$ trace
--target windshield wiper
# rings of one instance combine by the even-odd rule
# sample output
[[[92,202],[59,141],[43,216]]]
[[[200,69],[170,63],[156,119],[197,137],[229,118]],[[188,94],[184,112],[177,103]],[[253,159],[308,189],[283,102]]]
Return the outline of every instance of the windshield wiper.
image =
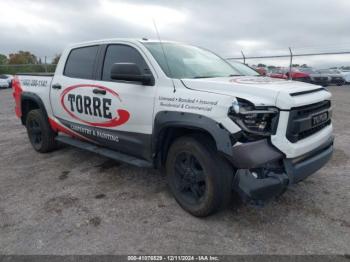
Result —
[[[243,75],[237,74],[230,74],[229,77],[241,76]]]

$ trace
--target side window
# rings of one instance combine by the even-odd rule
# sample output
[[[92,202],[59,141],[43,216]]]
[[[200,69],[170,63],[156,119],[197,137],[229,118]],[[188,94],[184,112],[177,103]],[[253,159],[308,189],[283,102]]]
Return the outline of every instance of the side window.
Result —
[[[74,49],[70,52],[65,66],[64,73],[65,76],[76,78],[93,79],[94,65],[98,50],[99,46],[88,46],[90,47],[85,47]]]
[[[110,76],[111,68],[114,63],[121,63],[125,62],[130,63],[134,63],[138,65],[141,70],[142,73],[148,73],[150,72],[149,68],[140,53],[134,48],[130,46],[124,45],[118,44],[120,45],[109,45],[106,52],[103,68],[102,80],[107,81],[113,81]]]

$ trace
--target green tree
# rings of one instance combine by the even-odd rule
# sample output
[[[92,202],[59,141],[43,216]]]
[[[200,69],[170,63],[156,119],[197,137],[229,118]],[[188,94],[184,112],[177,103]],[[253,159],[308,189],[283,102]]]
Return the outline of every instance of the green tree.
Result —
[[[6,64],[7,64],[8,60],[7,56],[2,54],[0,54],[0,64],[3,64],[1,65]]]
[[[28,51],[20,51],[17,53],[11,53],[9,56],[9,64],[38,64],[38,61],[36,56]]]

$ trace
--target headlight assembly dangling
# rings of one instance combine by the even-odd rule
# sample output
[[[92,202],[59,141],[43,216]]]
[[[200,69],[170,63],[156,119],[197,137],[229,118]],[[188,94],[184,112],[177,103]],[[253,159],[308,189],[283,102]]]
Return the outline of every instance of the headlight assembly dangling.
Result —
[[[269,106],[256,106],[252,103],[248,101],[243,99],[237,98],[237,100],[233,102],[231,107],[229,113],[230,118],[241,127],[244,132],[255,135],[265,137],[270,136],[276,132],[279,111],[277,108]]]

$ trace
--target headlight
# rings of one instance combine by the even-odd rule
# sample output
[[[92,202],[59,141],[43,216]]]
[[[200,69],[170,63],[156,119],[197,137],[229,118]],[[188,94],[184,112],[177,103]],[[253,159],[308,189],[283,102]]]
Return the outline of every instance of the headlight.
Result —
[[[265,137],[270,135],[275,134],[277,126],[278,119],[279,113],[278,109],[274,107],[256,106],[250,102],[243,99],[237,98],[237,101],[233,102],[232,106],[229,111],[229,115],[231,119],[241,127],[243,131],[247,132],[247,133]]]

